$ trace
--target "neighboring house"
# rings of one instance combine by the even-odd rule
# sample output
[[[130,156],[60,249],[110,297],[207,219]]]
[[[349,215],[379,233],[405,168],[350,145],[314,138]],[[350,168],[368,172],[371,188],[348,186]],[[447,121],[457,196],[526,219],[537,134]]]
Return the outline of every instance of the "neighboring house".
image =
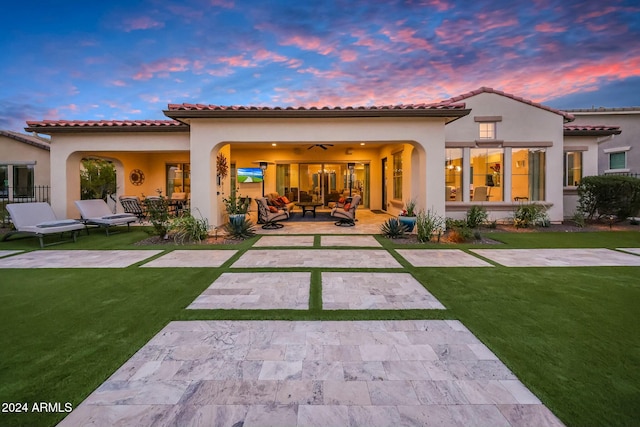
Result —
[[[551,221],[560,222],[564,217],[565,147],[566,123],[574,119],[572,115],[490,88],[481,89],[438,103],[387,106],[306,108],[254,107],[224,107],[211,105],[171,104],[164,112],[171,120],[125,121],[28,121],[26,130],[51,135],[52,191],[52,207],[61,218],[77,216],[73,202],[80,194],[79,162],[86,157],[99,157],[112,161],[116,167],[118,195],[155,195],[158,190],[167,195],[177,192],[188,193],[193,207],[213,225],[225,222],[223,198],[235,191],[255,199],[265,193],[276,192],[293,200],[312,200],[327,204],[347,192],[361,194],[363,208],[380,209],[396,215],[407,200],[414,199],[419,209],[428,209],[441,216],[462,217],[471,204],[484,204],[493,220],[509,217],[519,204],[534,201],[547,205]],[[593,133],[583,137],[576,145],[583,148],[597,145],[597,136]],[[221,176],[218,171],[226,161],[230,173]],[[589,154],[583,161],[592,162]]]
[[[599,125],[616,126],[620,128],[622,134],[602,135],[598,141],[598,174],[629,174],[640,176],[640,106],[631,108],[599,108],[566,110],[575,116],[574,125]]]
[[[0,200],[17,201],[48,199],[47,188],[50,184],[50,144],[48,140],[40,137],[25,134],[6,130],[0,130]]]

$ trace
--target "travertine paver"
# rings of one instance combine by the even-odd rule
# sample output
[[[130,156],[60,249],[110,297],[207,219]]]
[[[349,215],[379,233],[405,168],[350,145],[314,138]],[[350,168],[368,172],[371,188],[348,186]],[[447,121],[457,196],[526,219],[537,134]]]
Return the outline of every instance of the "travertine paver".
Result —
[[[3,257],[23,252],[22,250],[0,250],[0,258]]]
[[[314,242],[314,236],[305,236],[285,235],[283,236],[262,236],[257,242],[253,244],[253,247],[268,247],[291,246],[313,246]]]
[[[310,272],[279,272],[277,273],[224,273],[217,279],[199,296],[187,308],[194,309],[309,309]]]
[[[616,248],[619,250],[635,254],[636,255],[640,255],[640,248]]]
[[[235,250],[175,250],[141,266],[144,267],[219,267],[230,258],[238,252]]]
[[[457,249],[399,249],[395,250],[412,265],[416,267],[492,267],[494,266],[485,261]]]
[[[561,426],[560,421],[482,344],[458,321],[413,320],[405,321],[306,322],[266,321],[191,321],[171,322],[58,425],[63,426],[93,425],[126,426],[136,425],[241,426],[271,425],[286,426],[350,426],[357,425],[380,426],[449,425],[461,426]]]
[[[627,254],[608,249],[601,249],[472,249],[471,251],[505,266],[512,267],[552,267],[573,266],[577,267],[588,266],[640,266],[640,257],[631,254]]]
[[[39,250],[0,259],[0,268],[123,268],[131,265],[162,252],[161,250]]]
[[[330,246],[369,247],[381,247],[381,244],[372,236],[367,236],[352,235],[348,236],[321,236],[321,246]]]
[[[322,277],[322,293],[323,309],[446,309],[443,305],[420,284],[410,273],[381,273],[359,272],[354,273],[344,272],[323,272]]]
[[[266,250],[252,249],[244,253],[231,267],[236,268],[267,267],[280,268],[303,267],[314,268],[318,267],[351,268],[401,268],[400,264],[385,250],[360,249],[356,250],[324,249]]]

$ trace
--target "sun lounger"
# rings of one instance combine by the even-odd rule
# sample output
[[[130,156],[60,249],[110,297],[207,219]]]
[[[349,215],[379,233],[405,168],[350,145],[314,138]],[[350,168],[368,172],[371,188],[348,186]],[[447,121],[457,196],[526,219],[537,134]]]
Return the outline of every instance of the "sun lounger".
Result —
[[[6,205],[6,209],[10,214],[15,230],[5,234],[2,240],[6,240],[12,235],[20,233],[29,234],[39,238],[41,248],[45,246],[43,240],[44,236],[52,234],[71,232],[74,242],[76,241],[77,231],[83,229],[84,225],[78,221],[70,219],[57,219],[53,210],[48,203],[40,202],[33,202],[29,203],[15,203]],[[57,242],[51,244],[63,243],[65,241]]]
[[[80,213],[85,226],[94,225],[105,228],[107,236],[109,235],[109,228],[113,226],[125,225],[129,228],[131,223],[137,221],[137,217],[135,215],[127,213],[121,214],[116,214],[112,213],[105,201],[101,199],[93,199],[89,200],[79,200],[74,202]]]

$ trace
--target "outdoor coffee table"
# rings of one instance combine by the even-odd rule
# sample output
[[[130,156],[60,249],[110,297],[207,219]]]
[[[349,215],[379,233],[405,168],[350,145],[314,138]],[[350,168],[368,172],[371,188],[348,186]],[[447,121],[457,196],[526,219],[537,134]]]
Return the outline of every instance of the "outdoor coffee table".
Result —
[[[312,212],[315,219],[316,215],[316,208],[323,205],[323,203],[313,202],[299,202],[295,204],[301,207],[302,211],[302,216],[304,217],[307,212]]]

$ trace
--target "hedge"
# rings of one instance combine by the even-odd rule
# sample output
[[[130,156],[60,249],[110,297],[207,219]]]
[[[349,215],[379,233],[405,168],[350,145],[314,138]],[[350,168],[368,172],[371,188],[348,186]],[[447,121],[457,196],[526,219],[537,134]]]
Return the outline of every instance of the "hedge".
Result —
[[[583,178],[577,188],[579,197],[578,209],[589,219],[600,218],[604,216],[614,216],[621,220],[631,217],[637,216],[640,211],[640,179],[635,177],[611,175],[609,176],[589,176]]]

